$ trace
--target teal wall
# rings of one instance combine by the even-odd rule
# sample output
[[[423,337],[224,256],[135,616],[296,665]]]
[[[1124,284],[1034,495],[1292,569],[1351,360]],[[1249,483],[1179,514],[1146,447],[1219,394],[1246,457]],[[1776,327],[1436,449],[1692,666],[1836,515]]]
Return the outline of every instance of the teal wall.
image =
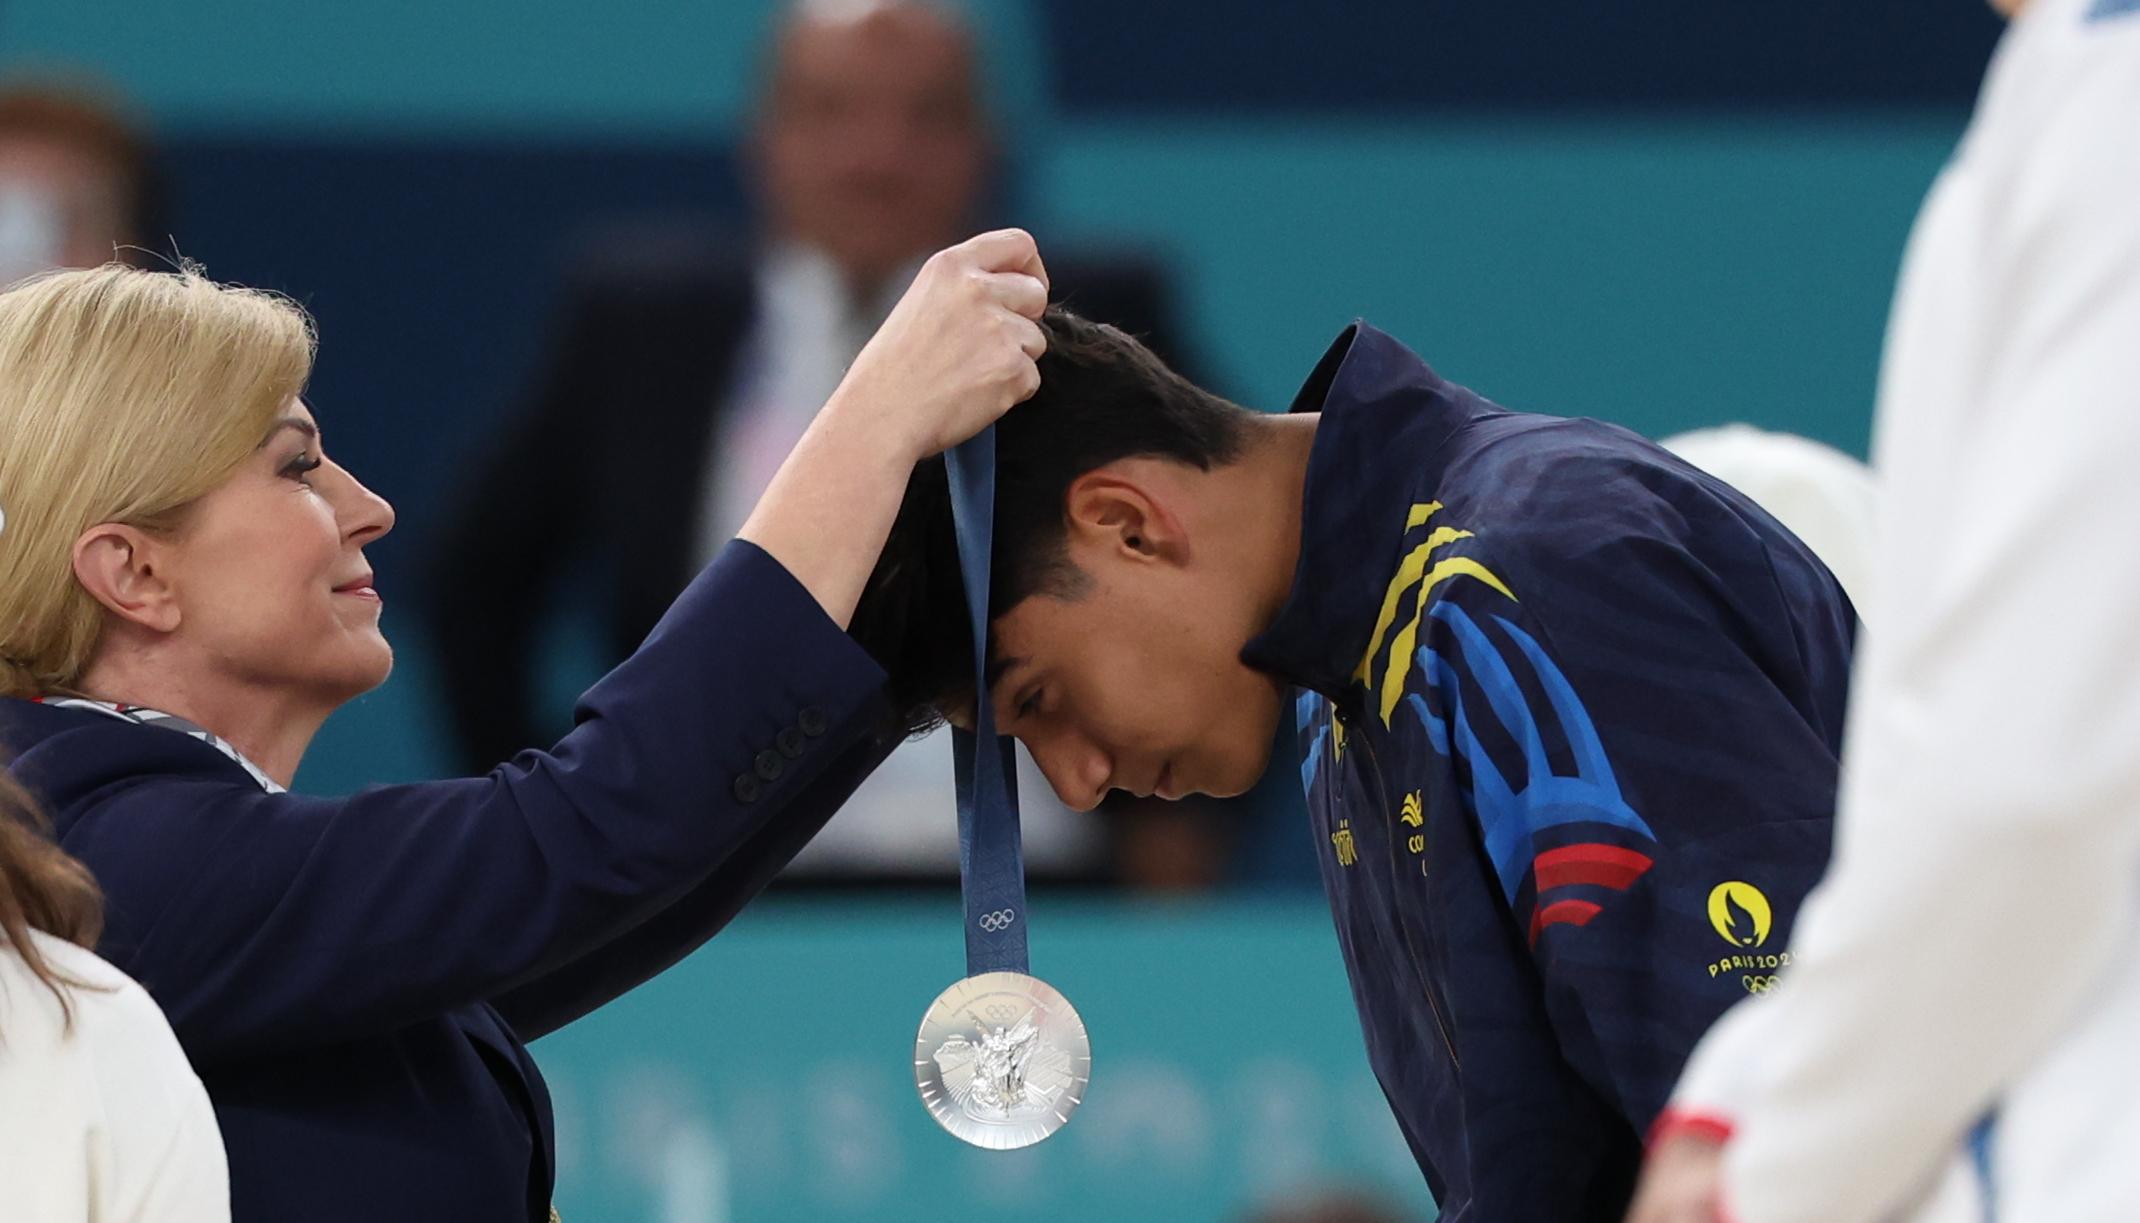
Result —
[[[1559,414],[1604,416],[1653,435],[1736,418],[1804,433],[1863,452],[1890,288],[1911,217],[1957,135],[1956,117],[1890,116],[1852,121],[1713,119],[1346,121],[1065,126],[1038,172],[1035,194],[1056,237],[1144,234],[1176,257],[1199,336],[1255,406],[1282,408],[1326,342],[1357,314],[1410,342],[1448,374],[1509,405]]]
[[[662,978],[532,1049],[551,1083],[560,1121],[560,1210],[566,1220],[612,1223],[835,1223],[840,1220],[984,1218],[1000,1223],[1111,1220],[1224,1223],[1271,1194],[1334,1183],[1375,1191],[1414,1217],[1431,1217],[1431,1202],[1365,1063],[1327,912],[1317,900],[1291,905],[1106,906],[1038,896],[1032,905],[1034,969],[1076,1004],[1091,1036],[1094,1066],[1085,1105],[1059,1134],[1021,1153],[981,1153],[955,1142],[923,1110],[911,1081],[912,1040],[925,1006],[962,972],[957,905],[757,905],[726,934]]]
[[[0,54],[13,63],[89,66],[125,86],[159,122],[178,129],[316,134],[345,133],[556,138],[713,136],[728,132],[748,108],[761,42],[780,6],[771,0],[292,0],[8,0],[0,6]],[[1033,109],[1042,84],[1029,10],[1024,0],[978,0],[966,5],[993,51],[994,92],[1019,114]]]
[[[329,4],[273,0],[10,0],[4,14],[8,53],[17,61],[91,64],[127,87],[162,123],[183,128],[468,132],[629,132],[652,126],[708,131],[741,108],[768,4],[693,0],[634,0],[627,6],[563,0],[522,0],[510,6],[453,0],[337,0]]]

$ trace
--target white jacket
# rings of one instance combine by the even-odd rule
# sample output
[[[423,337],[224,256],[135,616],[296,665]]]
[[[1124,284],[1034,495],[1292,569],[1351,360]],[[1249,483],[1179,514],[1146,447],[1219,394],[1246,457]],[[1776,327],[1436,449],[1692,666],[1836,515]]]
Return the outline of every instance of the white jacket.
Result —
[[[1913,240],[1891,331],[1874,450],[1881,483],[1875,586],[1856,673],[1834,864],[1794,931],[1795,964],[1780,989],[1729,1013],[1691,1059],[1673,1108],[1726,1124],[1726,1204],[1743,1223],[1848,1223],[1886,1219],[2076,1223],[2140,1220],[2140,0],[2036,0],[1999,48],[1970,132],[1928,203]]]
[[[32,932],[45,962],[90,988],[68,989],[73,1015],[72,1031],[66,1030],[59,1001],[0,937],[0,1217],[11,1223],[227,1223],[231,1216],[224,1149],[209,1101],[159,1008],[135,982],[87,950]]]

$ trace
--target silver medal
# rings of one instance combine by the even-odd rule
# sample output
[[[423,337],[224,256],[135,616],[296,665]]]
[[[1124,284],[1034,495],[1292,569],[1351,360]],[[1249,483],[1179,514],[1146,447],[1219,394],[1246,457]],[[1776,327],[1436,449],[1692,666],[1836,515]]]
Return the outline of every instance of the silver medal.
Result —
[[[1081,1103],[1089,1079],[1091,1060],[1087,1032],[1076,1010],[1059,992],[1037,978],[1014,972],[992,972],[962,979],[943,992],[925,1012],[915,1043],[914,1070],[921,1099],[933,1117],[952,1135],[974,1146],[996,1150],[1014,1150],[1035,1144],[1058,1130]]]

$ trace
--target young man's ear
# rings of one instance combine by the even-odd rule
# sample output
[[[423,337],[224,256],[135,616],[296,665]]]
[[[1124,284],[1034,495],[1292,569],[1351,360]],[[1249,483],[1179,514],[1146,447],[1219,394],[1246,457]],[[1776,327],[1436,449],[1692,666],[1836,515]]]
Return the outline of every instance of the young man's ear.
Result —
[[[180,614],[174,589],[159,565],[164,551],[156,539],[135,527],[106,522],[89,528],[75,543],[71,562],[77,581],[106,609],[123,619],[155,632],[168,633],[179,628]]]
[[[1066,492],[1067,521],[1072,539],[1126,559],[1179,561],[1186,558],[1188,541],[1180,520],[1151,484],[1110,468],[1103,468],[1076,478]]]

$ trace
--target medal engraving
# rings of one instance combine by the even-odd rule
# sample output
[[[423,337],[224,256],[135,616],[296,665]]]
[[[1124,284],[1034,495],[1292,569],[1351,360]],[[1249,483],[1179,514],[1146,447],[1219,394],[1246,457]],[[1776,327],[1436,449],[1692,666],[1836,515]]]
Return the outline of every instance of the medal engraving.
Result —
[[[1017,1149],[1040,1141],[1058,1129],[1081,1102],[1090,1073],[1090,1049],[1083,1023],[1065,997],[1035,977],[999,971],[961,980],[939,997],[925,1015],[917,1037],[914,1062],[918,1089],[932,1116],[953,1135],[973,1145],[1000,1150]]]

